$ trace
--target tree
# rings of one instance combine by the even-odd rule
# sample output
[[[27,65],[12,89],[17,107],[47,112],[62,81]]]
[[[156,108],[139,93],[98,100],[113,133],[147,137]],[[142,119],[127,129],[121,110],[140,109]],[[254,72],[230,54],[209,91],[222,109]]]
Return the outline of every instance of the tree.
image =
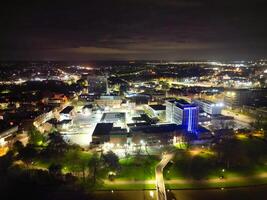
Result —
[[[62,174],[61,172],[62,168],[62,165],[58,164],[56,164],[52,163],[49,167],[48,169],[50,174],[54,176],[58,176]]]
[[[239,141],[235,138],[234,139],[230,139],[224,140],[215,146],[215,150],[217,151],[218,155],[219,162],[221,162],[225,164],[228,169],[233,166],[241,165],[246,163],[247,162],[247,158],[246,154]]]
[[[13,150],[16,152],[20,152],[24,147],[22,143],[23,142],[17,141],[16,141],[13,146]]]
[[[94,153],[88,163],[89,169],[91,173],[89,174],[92,174],[93,184],[94,186],[96,182],[96,180],[98,169],[100,162],[100,161],[97,154],[95,153]]]
[[[47,149],[51,154],[51,152],[53,153],[60,154],[66,151],[68,147],[68,145],[64,140],[62,136],[59,132],[53,132],[48,135],[48,143],[49,141],[47,148]]]
[[[5,156],[0,157],[0,174],[4,174],[5,175],[8,169],[12,164],[14,159],[13,160],[14,156],[13,158],[14,154],[13,151],[8,151],[7,154],[3,155]]]
[[[19,158],[23,160],[28,165],[36,155],[37,153],[33,145],[32,144],[28,144],[26,147],[22,148],[19,152]]]
[[[29,139],[29,143],[34,145],[37,146],[41,146],[45,141],[45,136],[33,126],[28,132]]]
[[[105,162],[111,169],[118,170],[119,168],[119,159],[117,155],[113,152],[112,151],[108,151],[107,153],[103,155],[104,164]]]

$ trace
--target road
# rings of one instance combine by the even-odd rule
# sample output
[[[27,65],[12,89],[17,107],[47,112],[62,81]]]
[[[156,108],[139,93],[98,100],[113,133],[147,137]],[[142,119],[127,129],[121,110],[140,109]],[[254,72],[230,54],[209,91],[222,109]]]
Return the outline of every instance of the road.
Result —
[[[247,176],[242,176],[230,177],[223,179],[219,178],[213,178],[200,180],[188,179],[182,178],[184,179],[176,179],[166,180],[165,183],[172,184],[181,184],[202,185],[206,185],[214,183],[224,183],[226,184],[235,183],[235,186],[239,184],[237,183],[244,182],[248,184],[246,185],[251,185],[249,181],[257,179],[258,180],[260,180],[265,181],[263,180],[267,178],[267,172],[263,172],[258,174]],[[130,180],[115,180],[111,181],[107,179],[105,181],[104,179],[104,184],[110,185],[114,184],[116,185],[135,184],[152,184],[156,183],[155,180],[136,180],[138,181]],[[208,186],[207,189],[209,188]]]
[[[167,200],[165,185],[164,180],[163,174],[163,170],[164,168],[173,157],[173,154],[167,154],[163,155],[162,159],[159,164],[158,163],[155,169],[156,181],[157,199],[158,200]]]
[[[222,115],[233,117],[234,117],[234,119],[241,122],[248,123],[248,124],[255,121],[256,120],[252,118],[243,114],[237,114],[229,110],[222,110]]]

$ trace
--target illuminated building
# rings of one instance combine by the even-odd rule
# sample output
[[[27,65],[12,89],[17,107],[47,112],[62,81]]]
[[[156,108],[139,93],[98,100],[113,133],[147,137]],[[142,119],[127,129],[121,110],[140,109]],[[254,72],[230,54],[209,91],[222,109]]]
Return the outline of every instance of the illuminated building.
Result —
[[[116,127],[125,127],[126,119],[126,113],[120,112],[107,112],[109,113],[104,113],[101,119],[101,122],[106,123],[113,123],[113,126]]]
[[[64,108],[60,113],[60,121],[65,120],[71,120],[74,115],[75,115],[75,111],[73,106],[68,106]]]
[[[156,116],[159,117],[164,116],[165,119],[166,111],[166,106],[162,105],[158,105],[158,104],[156,105],[148,105],[148,109]]]
[[[100,97],[100,98],[95,100],[95,102],[98,106],[106,108],[106,107],[113,108],[119,108],[121,106],[122,100],[119,96],[105,95],[101,96]]]
[[[11,144],[13,140],[14,142],[14,137],[15,135],[18,131],[18,126],[13,126],[1,131],[0,134],[0,148],[3,147],[7,146],[10,142]]]
[[[198,120],[199,108],[197,105],[188,103],[187,101],[181,99],[179,100],[174,100],[166,101],[166,120],[172,123],[180,124],[186,131],[191,132],[196,132],[196,131],[198,128]]]
[[[83,106],[82,110],[84,114],[91,114],[93,110],[93,105],[92,104],[88,104],[88,105]]]
[[[224,99],[225,103],[228,107],[236,107],[245,105],[249,103],[251,98],[250,94],[251,95],[252,94],[250,90],[246,89],[236,89],[234,90],[227,90],[225,93]]]
[[[218,103],[216,103],[203,99],[194,99],[193,102],[197,105],[206,113],[210,115],[217,115],[221,114],[221,111],[224,105],[222,102]]]
[[[127,140],[127,130],[119,127],[113,127],[113,123],[98,123],[96,126],[92,135],[92,140],[91,144],[94,145],[99,145],[108,144],[112,146],[117,145],[122,145],[126,144]]]

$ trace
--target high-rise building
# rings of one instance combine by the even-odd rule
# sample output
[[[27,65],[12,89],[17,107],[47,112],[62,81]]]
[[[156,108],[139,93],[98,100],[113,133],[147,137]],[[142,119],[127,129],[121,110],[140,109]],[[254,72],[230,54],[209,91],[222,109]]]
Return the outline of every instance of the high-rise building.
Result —
[[[189,132],[196,132],[196,131],[198,128],[198,120],[199,108],[197,105],[189,103],[187,101],[180,99],[178,100],[174,100],[166,101],[166,120],[170,122],[178,124],[183,126],[183,128]]]
[[[214,103],[214,102],[203,99],[194,99],[193,102],[200,107],[200,109],[204,111],[206,113],[210,115],[217,115],[221,114],[221,111],[224,105],[222,102]]]
[[[250,90],[246,89],[231,89],[233,90],[229,90],[225,91],[224,102],[225,100],[226,106],[231,107],[237,107],[245,105],[250,103],[252,92]]]
[[[225,93],[224,100],[227,107],[234,108],[241,107],[247,105],[254,105],[252,106],[260,105],[260,104],[264,105],[264,102],[266,102],[265,98],[266,94],[266,89],[229,89],[225,91]]]

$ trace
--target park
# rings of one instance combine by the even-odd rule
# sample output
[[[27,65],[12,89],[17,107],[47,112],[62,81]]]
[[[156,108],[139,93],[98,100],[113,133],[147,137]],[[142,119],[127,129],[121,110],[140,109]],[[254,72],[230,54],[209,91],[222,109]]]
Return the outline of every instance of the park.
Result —
[[[77,187],[82,188],[87,192],[98,190],[138,190],[155,189],[155,167],[160,161],[162,155],[130,155],[120,158],[111,151],[105,153],[81,148],[77,145],[71,145],[66,143],[58,132],[52,132],[46,138],[35,129],[30,132],[31,138],[29,144],[25,147],[18,142],[14,144],[13,149],[0,159],[1,165],[1,174],[5,173],[20,177],[27,177],[34,180],[37,184],[47,184],[53,182],[74,185]],[[238,133],[232,138],[224,140],[210,147],[197,146],[176,145],[169,148],[174,154],[173,158],[166,166],[163,173],[165,181],[166,189],[176,190],[183,189],[196,189],[219,188],[221,189],[235,187],[251,186],[267,184],[267,149],[266,140],[262,137]]]

